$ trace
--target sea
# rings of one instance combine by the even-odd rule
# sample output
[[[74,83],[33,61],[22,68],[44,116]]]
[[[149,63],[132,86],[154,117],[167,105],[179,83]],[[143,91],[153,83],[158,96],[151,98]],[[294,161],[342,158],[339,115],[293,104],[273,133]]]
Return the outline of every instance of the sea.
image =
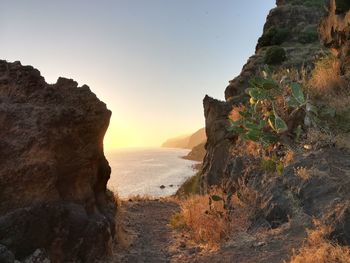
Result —
[[[119,149],[112,152],[105,153],[106,156],[112,169],[111,177],[108,183],[108,188],[118,193],[120,197],[127,198],[136,195],[155,197],[163,197],[173,195],[184,181],[196,173],[194,166],[198,162],[187,160],[180,158],[189,154],[189,150],[184,149],[162,148],[132,148],[128,149]]]

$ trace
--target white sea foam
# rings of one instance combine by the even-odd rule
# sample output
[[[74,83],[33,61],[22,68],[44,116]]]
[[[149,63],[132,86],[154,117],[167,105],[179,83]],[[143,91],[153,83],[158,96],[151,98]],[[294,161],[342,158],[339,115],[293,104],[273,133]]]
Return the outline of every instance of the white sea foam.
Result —
[[[167,196],[174,194],[183,181],[195,173],[192,167],[196,162],[182,159],[181,157],[186,155],[190,150],[180,149],[154,148],[149,149],[126,149],[105,153],[112,169],[111,177],[108,183],[109,188],[118,192],[121,197],[127,197],[133,195],[148,195],[156,197]],[[162,184],[166,187],[163,189],[159,188]]]

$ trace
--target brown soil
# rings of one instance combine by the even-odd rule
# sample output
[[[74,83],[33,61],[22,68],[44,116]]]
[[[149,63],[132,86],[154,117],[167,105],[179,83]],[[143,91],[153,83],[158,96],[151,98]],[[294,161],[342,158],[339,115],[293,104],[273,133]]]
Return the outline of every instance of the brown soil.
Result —
[[[289,259],[294,248],[297,248],[301,246],[305,237],[305,225],[300,225],[300,222],[306,222],[305,218],[296,220],[284,225],[278,229],[270,230],[260,228],[259,230],[236,233],[216,250],[211,250],[202,245],[194,244],[191,240],[188,233],[173,230],[169,224],[170,218],[173,213],[179,210],[179,205],[170,200],[164,199],[159,200],[125,201],[121,204],[123,209],[120,236],[119,240],[121,240],[115,252],[113,263],[123,262],[129,263],[187,262],[210,263],[219,262],[221,263],[228,262],[232,263],[251,262],[279,263]]]

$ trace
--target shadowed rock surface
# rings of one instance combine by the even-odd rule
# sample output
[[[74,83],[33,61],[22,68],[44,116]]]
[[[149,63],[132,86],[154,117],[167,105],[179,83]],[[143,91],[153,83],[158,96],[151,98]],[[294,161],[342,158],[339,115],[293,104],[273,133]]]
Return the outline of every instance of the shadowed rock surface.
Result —
[[[262,45],[262,39],[268,32],[272,28],[286,29],[289,35],[279,44],[286,51],[287,59],[283,63],[274,67],[275,71],[279,68],[290,68],[311,70],[315,61],[325,53],[325,49],[318,40],[308,43],[299,43],[298,37],[306,28],[316,30],[324,14],[323,7],[307,7],[302,4],[291,4],[295,1],[276,1],[277,7],[271,10],[264,26],[263,36],[258,41],[255,54],[248,59],[239,76],[230,81],[228,86],[225,91],[225,95],[226,101],[220,101],[206,96],[203,101],[206,127],[207,142],[206,147],[207,153],[204,159],[201,183],[203,191],[207,190],[208,186],[217,185],[223,177],[227,166],[230,153],[230,148],[234,146],[234,139],[231,133],[226,130],[229,125],[229,121],[227,117],[233,106],[247,101],[247,95],[244,90],[249,86],[248,81],[264,67],[264,55],[271,44],[269,43]]]
[[[87,262],[108,254],[114,230],[113,209],[109,208],[106,195],[106,185],[111,171],[103,151],[103,138],[108,126],[111,113],[106,107],[86,85],[81,87],[73,80],[61,78],[54,84],[47,84],[38,70],[30,66],[23,66],[18,62],[11,63],[0,61],[0,182],[0,245],[5,246],[19,261],[30,255],[37,249],[44,249],[51,259],[60,262],[76,259]]]
[[[277,44],[286,51],[287,59],[280,64],[273,67],[274,72],[284,68],[290,68],[294,70],[304,70],[308,75],[314,67],[314,63],[323,55],[329,54],[326,48],[321,45],[319,40],[308,43],[303,43],[304,39],[300,40],[300,36],[305,28],[314,29],[319,28],[320,37],[326,46],[336,49],[342,66],[342,78],[349,81],[350,72],[349,53],[350,48],[349,36],[350,6],[347,1],[325,1],[325,6],[306,6],[303,1],[277,1],[277,7],[270,11],[264,29],[263,36],[259,39],[255,54],[251,57],[243,68],[240,75],[231,81],[225,92],[226,101],[220,101],[206,96],[203,101],[206,124],[207,143],[200,183],[202,192],[207,192],[211,186],[224,185],[228,191],[237,193],[240,199],[254,207],[256,222],[263,222],[273,229],[287,222],[294,216],[301,213],[308,218],[316,218],[335,229],[330,237],[342,244],[350,244],[350,197],[348,193],[350,185],[349,152],[330,145],[326,147],[309,151],[302,150],[291,164],[285,168],[282,175],[265,173],[258,169],[251,168],[260,166],[259,160],[249,156],[237,156],[233,152],[236,146],[236,137],[227,128],[230,124],[228,116],[233,106],[246,102],[247,98],[245,90],[248,86],[249,79],[260,71],[264,63],[263,57],[271,43],[266,44],[266,36],[271,28],[275,27],[282,28],[288,31],[288,36]],[[311,179],[303,179],[297,176],[296,171],[300,166],[313,172]],[[328,13],[324,12],[326,3],[328,7]],[[255,200],[249,200],[253,194]]]

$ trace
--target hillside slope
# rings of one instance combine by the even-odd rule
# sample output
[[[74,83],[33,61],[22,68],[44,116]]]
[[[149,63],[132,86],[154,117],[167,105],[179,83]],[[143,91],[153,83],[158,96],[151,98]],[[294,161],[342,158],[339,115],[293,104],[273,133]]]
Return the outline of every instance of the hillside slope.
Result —
[[[239,76],[232,80],[225,91],[226,101],[221,101],[205,96],[204,101],[204,111],[206,120],[207,150],[200,179],[201,193],[208,193],[213,186],[223,187],[228,199],[234,194],[244,204],[252,209],[251,222],[252,226],[265,224],[274,229],[281,229],[295,220],[300,220],[307,227],[317,229],[321,226],[328,231],[324,239],[340,247],[350,244],[350,167],[349,163],[350,153],[349,143],[350,127],[350,69],[349,65],[350,27],[350,2],[341,0],[316,1],[279,0],[268,15],[263,34],[258,41],[255,54],[250,58]],[[309,261],[294,261],[298,262],[339,262],[337,261],[310,261],[312,252],[306,252],[318,249],[310,245],[301,257],[309,257]],[[350,256],[345,256],[344,262],[349,262]],[[311,218],[316,219],[318,223],[312,222]]]
[[[178,148],[191,149],[196,146],[206,141],[206,137],[205,130],[206,129],[202,128],[190,135],[186,136],[181,136],[174,138],[169,139],[161,145],[163,146],[161,147],[172,148]]]

